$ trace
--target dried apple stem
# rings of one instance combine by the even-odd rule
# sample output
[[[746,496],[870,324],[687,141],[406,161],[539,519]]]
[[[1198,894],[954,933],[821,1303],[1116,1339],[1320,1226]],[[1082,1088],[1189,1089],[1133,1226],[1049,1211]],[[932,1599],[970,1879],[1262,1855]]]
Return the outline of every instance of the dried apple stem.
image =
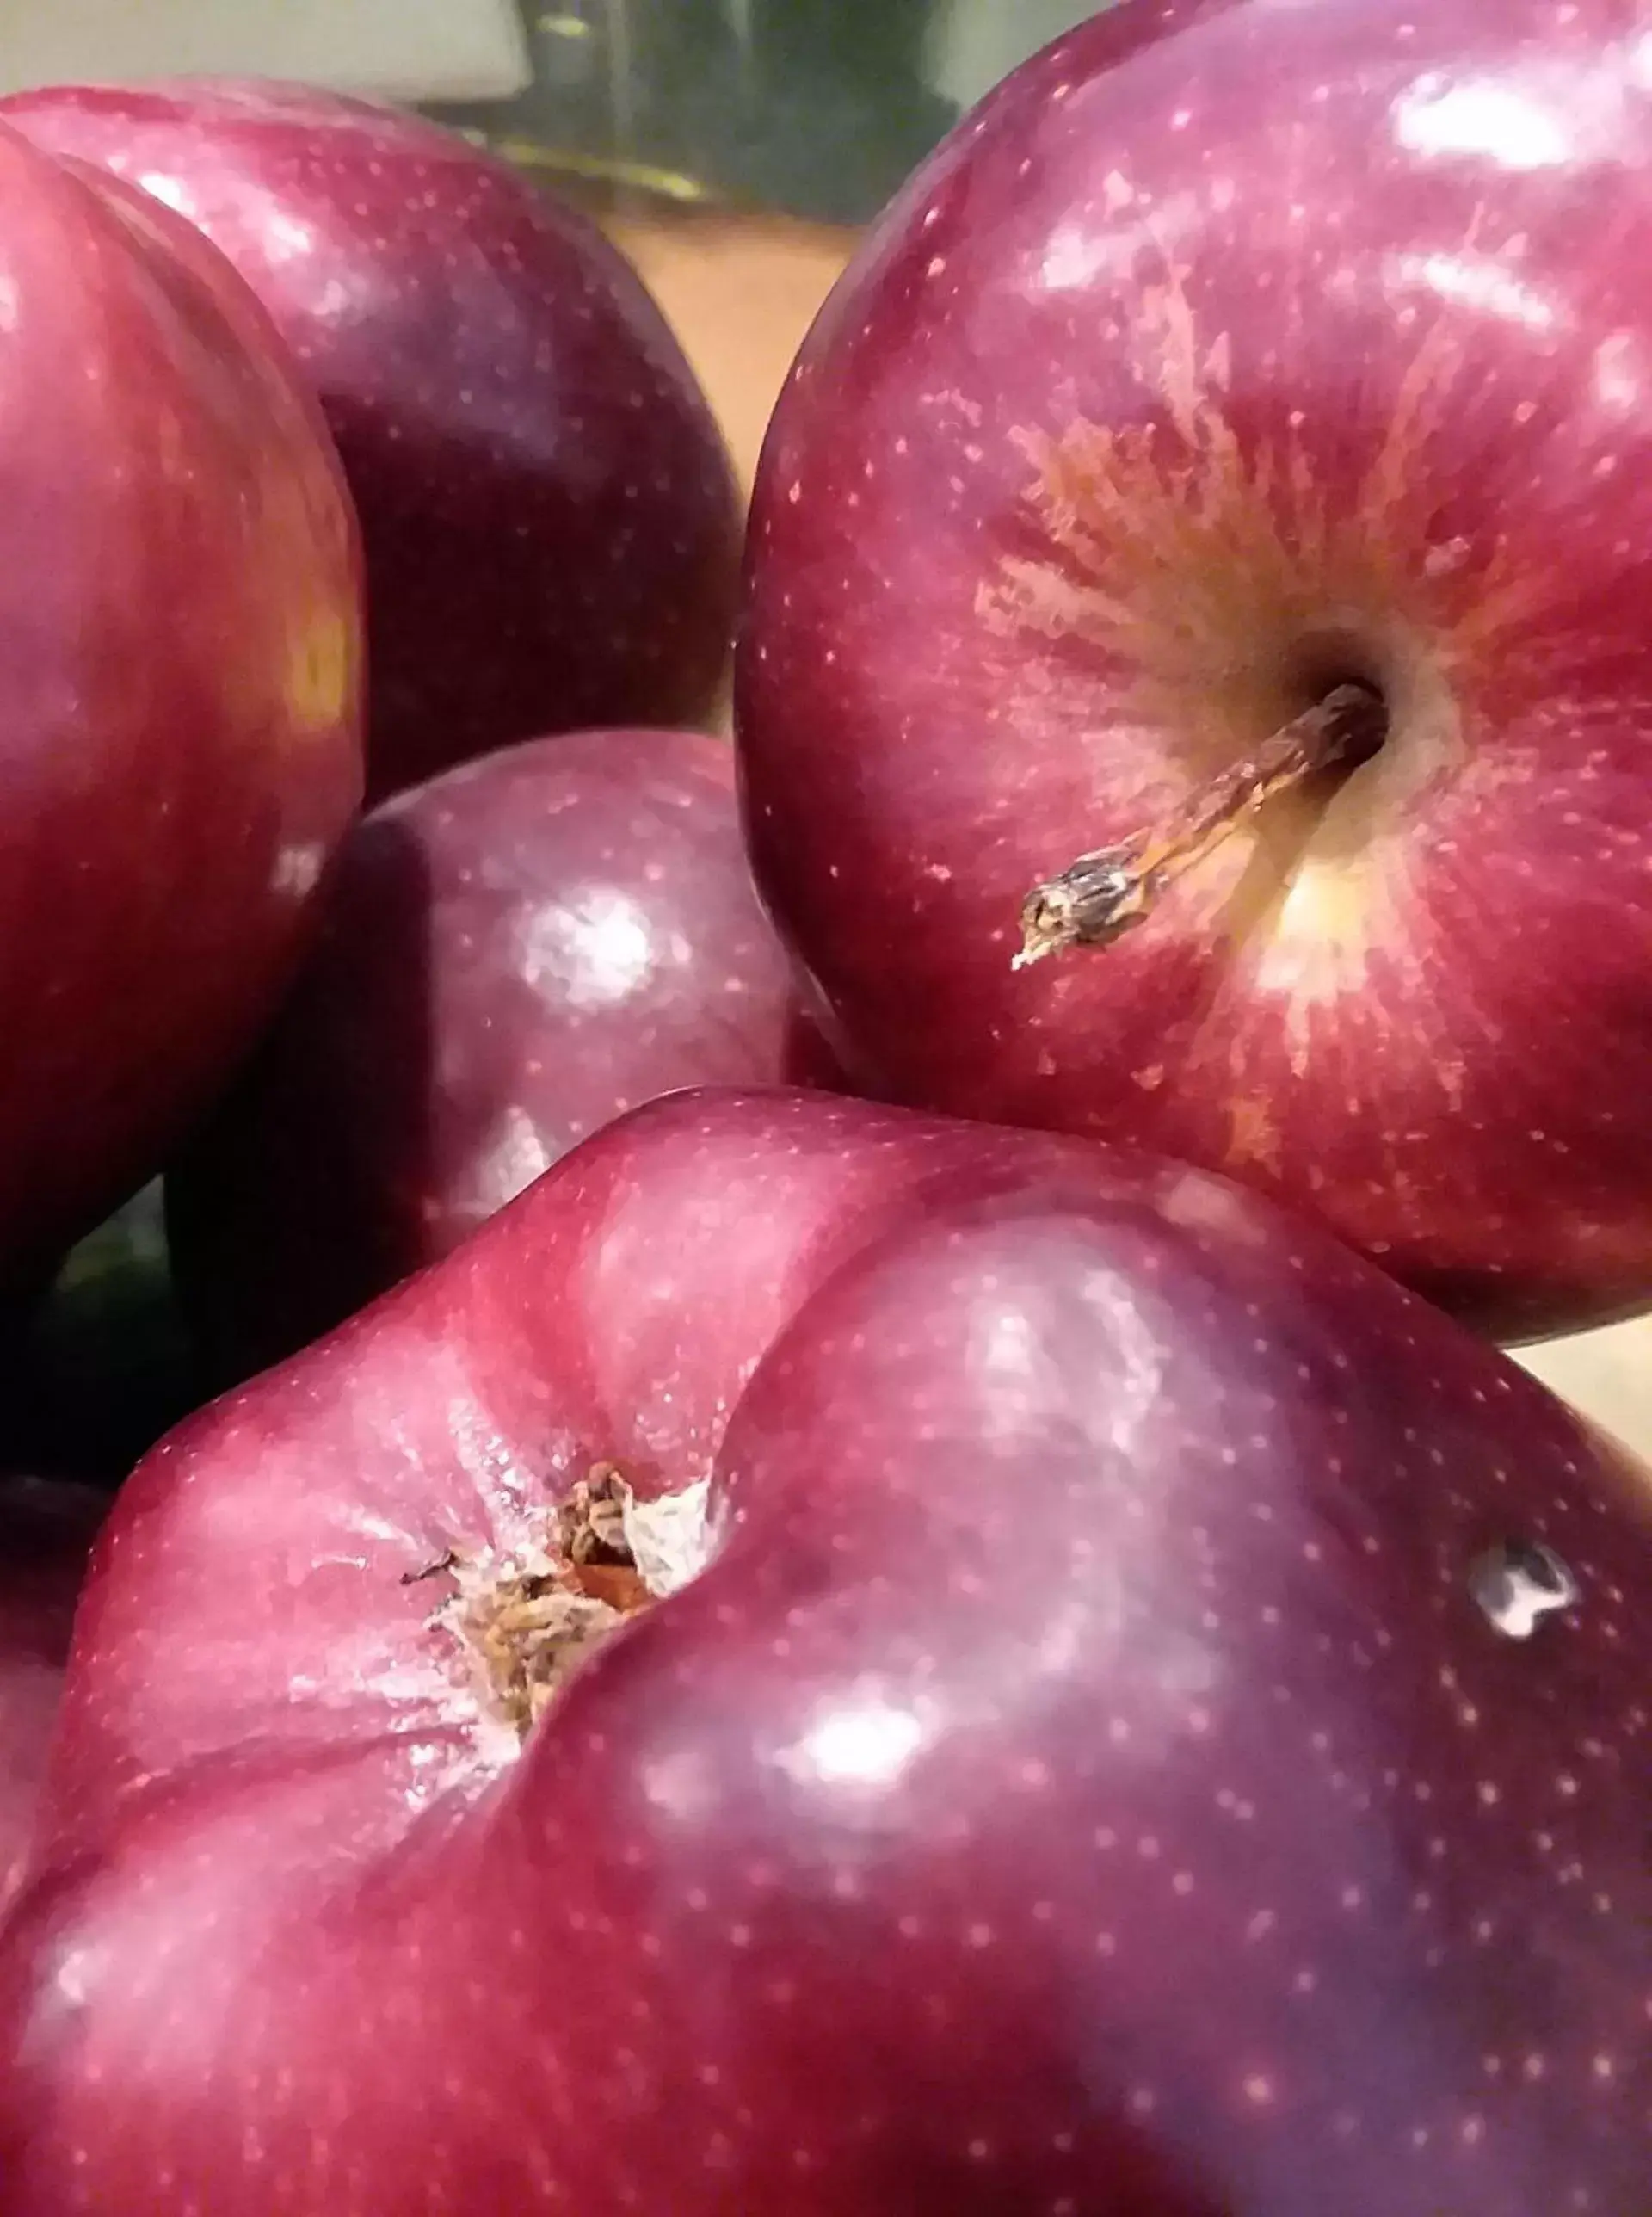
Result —
[[[1018,969],[1073,945],[1104,945],[1146,916],[1173,882],[1216,848],[1262,803],[1340,760],[1352,750],[1381,739],[1384,712],[1379,695],[1363,685],[1344,683],[1264,741],[1255,752],[1224,769],[1162,821],[1114,845],[1083,853],[1059,874],[1033,887],[1020,907],[1022,944],[1011,966]]]

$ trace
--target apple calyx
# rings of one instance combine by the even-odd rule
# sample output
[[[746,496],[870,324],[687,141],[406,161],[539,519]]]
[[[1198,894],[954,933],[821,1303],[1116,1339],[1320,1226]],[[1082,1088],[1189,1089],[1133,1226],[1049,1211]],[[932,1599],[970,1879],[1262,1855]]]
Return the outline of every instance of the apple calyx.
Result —
[[[1105,945],[1147,916],[1169,886],[1230,835],[1243,819],[1273,797],[1353,754],[1361,758],[1376,750],[1385,733],[1385,710],[1380,695],[1366,684],[1343,682],[1198,789],[1161,823],[1110,846],[1083,853],[1055,876],[1034,886],[1020,908],[1022,945],[1011,961],[1016,970],[1073,945]]]
[[[524,1739],[580,1663],[626,1622],[696,1575],[707,1553],[705,1483],[650,1501],[640,1500],[618,1466],[599,1463],[562,1498],[533,1516],[525,1541],[512,1550],[449,1551],[415,1578],[450,1574],[454,1590],[430,1621],[456,1644],[487,1714]]]

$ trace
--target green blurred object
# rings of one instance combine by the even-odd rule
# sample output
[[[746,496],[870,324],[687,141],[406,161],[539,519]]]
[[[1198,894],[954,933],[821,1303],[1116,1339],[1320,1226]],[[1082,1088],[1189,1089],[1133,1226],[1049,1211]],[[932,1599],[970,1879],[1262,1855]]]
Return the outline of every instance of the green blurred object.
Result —
[[[476,133],[519,164],[613,195],[687,202],[728,201],[831,223],[859,224],[872,217],[913,167],[992,81],[1048,39],[1095,10],[1089,0],[572,0],[543,8],[521,0],[535,77],[528,91],[508,102],[432,108],[441,120]]]
[[[0,1462],[8,1469],[109,1485],[117,1485],[147,1448],[205,1398],[204,1374],[173,1294],[158,1182],[143,1191],[71,1252],[46,1296],[28,1311],[5,1319],[0,1346]]]

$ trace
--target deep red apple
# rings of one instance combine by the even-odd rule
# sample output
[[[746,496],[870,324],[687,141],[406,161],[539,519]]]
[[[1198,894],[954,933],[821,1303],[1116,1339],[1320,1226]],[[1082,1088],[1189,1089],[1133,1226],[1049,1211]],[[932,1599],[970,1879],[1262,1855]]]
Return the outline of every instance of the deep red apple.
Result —
[[[108,1504],[107,1496],[76,1485],[14,1477],[0,1480],[0,1905],[9,1900],[23,1873],[57,1713],[73,1615],[93,1537]]]
[[[1652,1876],[1648,1863],[1652,1493],[1536,1384],[1369,1266],[1219,1179],[1080,1143],[780,1091],[681,1094],[605,1128],[442,1264],[173,1436],[119,1498],[81,1610],[36,1880],[0,1946],[0,2140],[9,2217],[141,2208],[147,2217],[405,2217],[567,2208],[594,2217],[1643,2217],[1651,2149]]]
[[[444,1254],[589,1132],[658,1093],[701,1083],[829,1082],[832,1067],[754,891],[737,819],[731,750],[703,734],[632,729],[574,734],[499,752],[386,802],[362,823],[346,851],[323,940],[300,986],[243,1083],[167,1179],[172,1255],[186,1302],[221,1365],[240,1378],[321,1334],[402,1276]]]
[[[359,802],[359,560],[347,494],[324,428],[266,315],[229,265],[188,225],[129,187],[59,164],[0,126],[0,1031],[9,1044],[0,1079],[0,1293],[33,1281],[157,1164],[265,1021],[311,930],[314,889]]]
[[[134,87],[52,88],[0,101],[0,112],[40,143],[101,164],[184,212],[227,253],[273,311],[317,386],[348,474],[367,542],[371,623],[370,785],[382,794],[495,745],[597,722],[693,722],[704,715],[723,677],[731,619],[739,520],[729,466],[708,409],[675,338],[633,270],[592,225],[459,137],[392,108],[296,87],[188,79]]]
[[[824,991],[859,1076],[892,1096],[989,1117],[1129,1138],[1237,1175],[1318,1217],[1418,1286],[1510,1337],[1609,1316],[1652,1296],[1652,40],[1617,0],[1418,7],[1405,0],[1182,6],[1136,0],[1073,34],[1011,77],[942,148],[874,231],[807,343],[771,429],[756,498],[737,712],[758,882]],[[1271,737],[1347,679],[1378,696],[1337,760],[1323,731]]]

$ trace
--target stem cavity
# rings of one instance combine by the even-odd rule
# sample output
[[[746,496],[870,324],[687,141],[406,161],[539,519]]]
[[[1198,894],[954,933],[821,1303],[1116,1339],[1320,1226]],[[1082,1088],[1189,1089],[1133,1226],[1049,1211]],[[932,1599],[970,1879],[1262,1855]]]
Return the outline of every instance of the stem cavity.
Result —
[[[1017,970],[1071,946],[1105,946],[1149,914],[1172,884],[1220,844],[1264,802],[1350,756],[1363,759],[1382,744],[1386,713],[1381,696],[1363,683],[1342,683],[1262,743],[1254,753],[1220,772],[1161,822],[1112,846],[1082,854],[1058,874],[1034,886],[1020,908],[1022,943],[1011,965]]]

